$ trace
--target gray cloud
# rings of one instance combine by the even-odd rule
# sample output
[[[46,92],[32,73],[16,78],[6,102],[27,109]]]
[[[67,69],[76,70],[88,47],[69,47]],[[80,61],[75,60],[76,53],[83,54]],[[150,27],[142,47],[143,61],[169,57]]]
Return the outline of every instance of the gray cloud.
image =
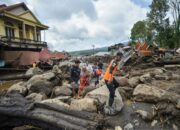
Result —
[[[93,20],[94,19],[96,19],[96,13],[95,9],[91,0],[26,0],[27,3],[31,4],[36,12],[44,19],[54,19],[65,20],[69,19],[72,15],[80,12],[84,12],[87,16]]]
[[[42,22],[50,27],[48,31],[46,31],[46,40],[50,48],[54,50],[68,50],[66,51],[81,50],[91,48],[93,43],[97,47],[107,46],[109,45],[128,40],[130,35],[130,31],[134,23],[145,18],[148,8],[145,8],[140,5],[136,4],[130,0],[70,0],[1,0],[1,3],[11,4],[21,2],[25,2],[32,11]],[[143,1],[151,1],[149,0],[140,0]]]

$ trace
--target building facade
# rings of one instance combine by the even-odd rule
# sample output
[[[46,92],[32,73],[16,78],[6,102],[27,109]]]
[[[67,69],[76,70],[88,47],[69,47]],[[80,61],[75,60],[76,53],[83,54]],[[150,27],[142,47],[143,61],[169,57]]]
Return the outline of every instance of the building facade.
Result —
[[[36,17],[28,8],[24,3],[18,3],[20,4],[16,4],[8,6],[4,4],[0,6],[0,63],[3,59],[7,62],[19,59],[24,59],[23,57],[26,52],[26,57],[30,56],[31,60],[29,62],[27,59],[27,64],[31,64],[33,62],[37,60],[37,58],[32,60],[32,59],[31,54],[32,56],[39,53],[36,52],[40,52],[43,48],[47,47],[47,43],[41,40],[41,31],[49,29],[47,28],[49,27],[45,25],[40,22]],[[35,56],[33,57],[37,57],[39,56]]]

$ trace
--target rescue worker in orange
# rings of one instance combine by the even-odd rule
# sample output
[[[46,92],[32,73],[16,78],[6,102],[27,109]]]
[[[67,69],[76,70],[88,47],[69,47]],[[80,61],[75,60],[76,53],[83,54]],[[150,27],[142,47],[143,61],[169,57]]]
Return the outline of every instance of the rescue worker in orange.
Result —
[[[115,93],[116,88],[119,86],[118,82],[115,80],[113,76],[114,76],[118,68],[118,64],[121,59],[123,55],[122,53],[118,52],[113,60],[111,61],[106,70],[104,76],[105,83],[109,91],[109,100],[108,105],[109,109],[113,109],[112,106],[114,101]]]

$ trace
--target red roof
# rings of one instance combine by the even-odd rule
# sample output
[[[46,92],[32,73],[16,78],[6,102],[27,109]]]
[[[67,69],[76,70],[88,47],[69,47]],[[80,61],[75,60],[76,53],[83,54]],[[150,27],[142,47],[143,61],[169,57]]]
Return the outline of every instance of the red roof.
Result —
[[[54,52],[54,53],[48,50],[48,48],[43,49],[40,53],[40,58],[38,59],[43,60],[44,60],[53,59],[51,58],[56,59],[64,59],[65,57],[64,53],[62,52]]]

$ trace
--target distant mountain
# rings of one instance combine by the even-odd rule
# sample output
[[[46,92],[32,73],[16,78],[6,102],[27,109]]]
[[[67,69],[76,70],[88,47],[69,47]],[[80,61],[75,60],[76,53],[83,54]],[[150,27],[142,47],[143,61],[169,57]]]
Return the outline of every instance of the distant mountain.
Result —
[[[93,49],[87,49],[89,50],[85,50],[77,51],[69,52],[70,55],[75,56],[79,56],[82,55],[80,56],[85,55],[92,55],[93,53]],[[108,51],[108,47],[101,47],[103,48],[98,48],[94,49],[94,53],[103,52],[107,52]]]

